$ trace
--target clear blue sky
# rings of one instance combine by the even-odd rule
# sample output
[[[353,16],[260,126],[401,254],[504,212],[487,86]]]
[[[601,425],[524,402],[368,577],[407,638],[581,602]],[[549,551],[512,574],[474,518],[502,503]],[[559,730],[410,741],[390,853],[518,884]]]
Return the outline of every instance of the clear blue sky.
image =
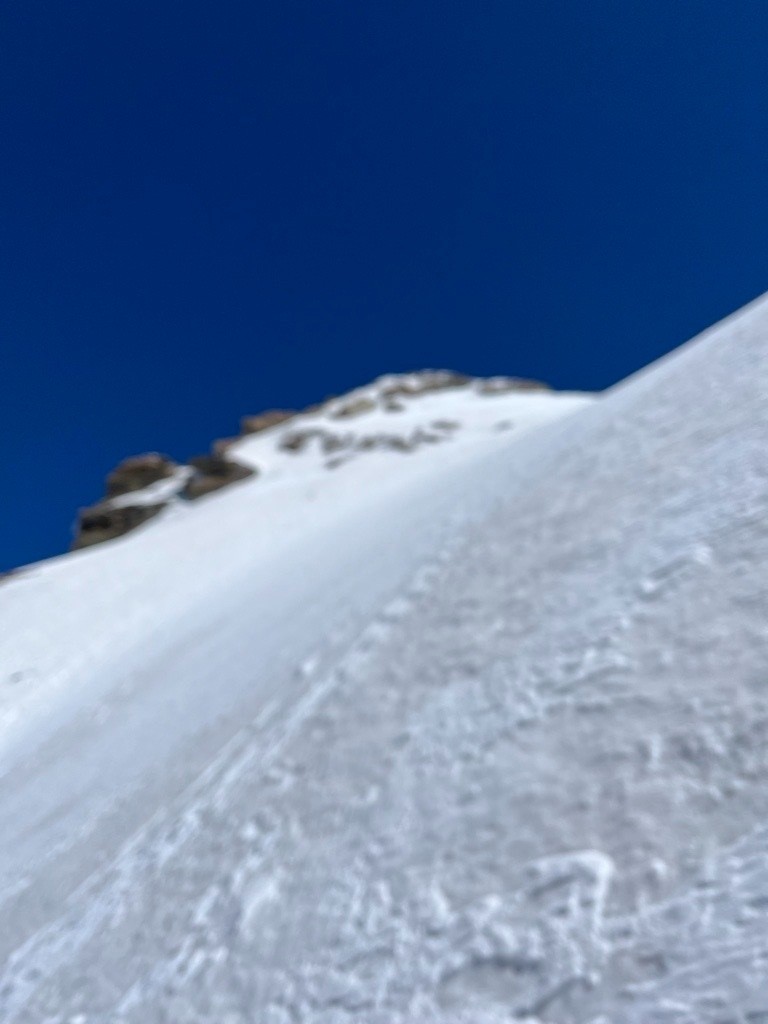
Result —
[[[0,569],[65,550],[76,508],[99,497],[103,476],[120,457],[149,449],[186,459],[236,429],[238,416],[270,406],[299,406],[390,371],[432,366],[536,376],[562,387],[604,388],[768,288],[768,3],[737,0],[584,0],[364,0],[76,0],[5,0],[0,11],[0,421],[1,434]]]

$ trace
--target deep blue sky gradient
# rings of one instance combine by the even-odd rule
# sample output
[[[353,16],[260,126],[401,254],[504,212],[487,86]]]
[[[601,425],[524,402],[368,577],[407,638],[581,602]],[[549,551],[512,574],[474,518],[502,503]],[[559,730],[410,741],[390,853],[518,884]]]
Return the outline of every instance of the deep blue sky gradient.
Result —
[[[64,550],[77,506],[97,499],[107,469],[127,454],[156,449],[183,459],[236,430],[239,415],[272,406],[301,406],[386,372],[433,366],[540,377],[560,387],[603,389],[768,288],[768,5],[760,0],[684,1],[456,0],[109,0],[5,0],[0,11],[0,299],[0,570]]]

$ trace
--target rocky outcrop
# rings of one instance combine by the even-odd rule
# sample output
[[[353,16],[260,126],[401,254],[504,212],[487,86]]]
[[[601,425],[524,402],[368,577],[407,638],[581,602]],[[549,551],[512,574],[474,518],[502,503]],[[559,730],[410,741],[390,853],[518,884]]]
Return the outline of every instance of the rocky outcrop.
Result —
[[[251,435],[273,427],[290,419],[296,415],[295,411],[287,410],[268,410],[259,414],[246,416],[241,418],[241,436]]]
[[[356,417],[372,410],[376,408],[376,403],[374,399],[367,397],[360,397],[338,406],[330,411],[329,415],[335,419],[344,419]]]
[[[142,499],[137,496],[154,485],[180,476],[180,466],[167,456],[154,452],[149,452],[127,458],[120,463],[106,476],[105,497],[92,506],[80,510],[75,529],[75,535],[71,548],[77,550],[122,536],[156,516],[167,505],[167,495],[144,494]],[[136,498],[127,497],[136,494]]]
[[[139,491],[161,480],[172,477],[179,468],[175,462],[166,456],[153,452],[130,457],[122,461],[108,476],[106,482],[106,498],[114,498],[132,492]]]
[[[281,410],[276,409],[265,411],[261,413],[242,417],[240,421],[240,435],[219,439],[213,442],[212,447],[213,455],[224,456],[231,446],[244,438],[264,431],[279,425],[295,417],[298,412],[291,410]]]
[[[231,449],[247,437],[289,423],[286,430],[276,431],[277,449],[293,455],[311,449],[323,456],[325,467],[340,466],[360,452],[382,450],[409,453],[423,446],[447,440],[460,424],[448,419],[435,420],[427,426],[397,432],[369,430],[361,432],[357,423],[332,431],[329,421],[348,421],[379,410],[392,413],[403,412],[411,401],[425,394],[456,388],[469,388],[476,394],[485,396],[502,395],[514,391],[548,390],[547,385],[532,380],[510,377],[477,378],[449,370],[428,370],[382,376],[366,388],[359,388],[343,396],[327,396],[323,402],[299,412],[275,408],[241,418],[239,436],[215,441],[210,454],[197,456],[184,465],[154,451],[125,459],[107,476],[104,499],[79,513],[73,549],[79,549],[121,536],[157,516],[167,504],[180,499],[194,501],[230,485],[258,475],[258,470],[237,462]],[[295,425],[288,422],[299,416]]]
[[[332,468],[340,465],[351,456],[359,452],[378,450],[382,451],[387,450],[405,453],[412,452],[426,444],[435,444],[444,440],[459,425],[451,421],[435,421],[432,425],[432,429],[416,428],[404,436],[383,432],[372,434],[338,433],[322,428],[309,428],[287,432],[281,439],[278,447],[288,453],[297,454],[307,450],[314,441],[322,455],[334,455],[338,457],[325,464]]]
[[[319,441],[324,451],[330,451],[337,447],[338,436],[329,431],[319,428],[308,428],[288,432],[281,438],[278,446],[280,450],[292,453],[304,451],[315,438]]]
[[[466,386],[473,380],[470,376],[453,371],[445,370],[426,370],[417,373],[402,375],[381,388],[380,394],[384,400],[391,400],[400,397],[412,397],[435,391]]]
[[[194,500],[234,483],[257,475],[257,470],[227,459],[221,454],[214,453],[209,455],[203,455],[192,458],[189,463],[193,471],[181,492],[181,496],[190,500]]]
[[[103,502],[81,510],[79,514],[75,539],[72,545],[72,550],[77,550],[120,537],[153,518],[165,507],[166,503],[139,505],[113,505],[107,502]]]
[[[71,549],[77,550],[117,538],[139,527],[159,514],[171,501],[178,497],[194,500],[235,482],[255,475],[256,471],[226,458],[223,453],[216,451],[212,454],[196,457],[185,467],[158,453],[147,453],[125,459],[107,477],[105,498],[79,512]],[[158,494],[146,490],[164,480],[172,481],[170,487],[163,487]]]

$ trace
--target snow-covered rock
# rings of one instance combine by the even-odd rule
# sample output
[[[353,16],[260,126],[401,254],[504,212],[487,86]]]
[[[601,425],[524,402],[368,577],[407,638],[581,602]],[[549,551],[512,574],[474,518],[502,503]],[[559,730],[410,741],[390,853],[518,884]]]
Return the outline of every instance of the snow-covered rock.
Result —
[[[427,443],[437,443],[461,425],[453,421],[426,422],[423,403],[414,411],[412,401],[433,392],[459,388],[472,390],[461,403],[470,424],[478,418],[471,399],[478,395],[496,395],[548,389],[540,383],[511,377],[473,378],[448,370],[427,370],[408,374],[386,375],[372,384],[299,413],[275,409],[241,418],[241,437],[214,440],[210,454],[193,457],[184,467],[155,452],[125,458],[107,477],[105,497],[94,505],[79,510],[72,547],[73,551],[116,539],[145,524],[179,500],[194,500],[261,473],[252,457],[247,464],[237,458],[242,438],[268,431],[270,449],[274,446],[276,427],[296,420],[299,428],[280,432],[276,443],[281,451],[298,452],[316,438],[325,454],[335,453],[336,457],[325,464],[328,469],[342,464],[351,454],[376,448],[405,453]],[[399,429],[376,433],[361,431],[333,432],[328,421],[349,419],[376,412],[409,412],[399,420]],[[382,417],[366,418],[368,428]],[[551,405],[551,414],[566,407]],[[523,422],[529,420],[524,407]],[[510,428],[511,420],[500,424]]]

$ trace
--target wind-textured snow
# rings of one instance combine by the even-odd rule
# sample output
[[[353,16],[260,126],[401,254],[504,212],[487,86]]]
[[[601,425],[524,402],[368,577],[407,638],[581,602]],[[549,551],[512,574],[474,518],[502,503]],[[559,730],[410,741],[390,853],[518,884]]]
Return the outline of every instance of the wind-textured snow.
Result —
[[[549,1024],[766,1024],[768,1009],[768,300],[763,299],[596,401],[540,394],[476,398],[460,389],[418,398],[411,409],[466,424],[452,440],[407,453],[364,451],[331,470],[317,450],[291,456],[279,450],[280,429],[241,442],[239,454],[267,467],[263,476],[168,515],[121,541],[35,567],[0,586],[2,730],[0,737],[0,1020],[13,1024],[398,1024],[539,1021]],[[493,430],[496,417],[537,430]],[[365,430],[365,415],[345,429]]]

